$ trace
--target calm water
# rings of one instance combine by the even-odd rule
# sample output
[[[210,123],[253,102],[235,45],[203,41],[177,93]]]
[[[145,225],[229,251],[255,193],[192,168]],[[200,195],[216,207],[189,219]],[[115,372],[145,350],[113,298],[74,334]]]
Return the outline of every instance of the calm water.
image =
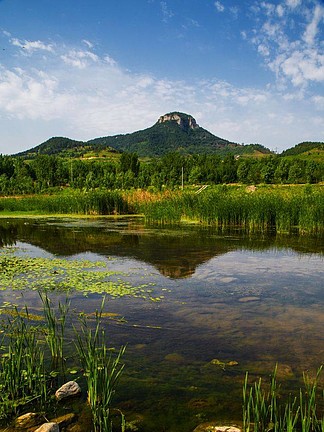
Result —
[[[220,233],[210,228],[186,226],[177,229],[145,227],[140,219],[131,218],[113,219],[102,219],[0,219],[0,254],[9,249],[22,256],[104,261],[113,272],[118,272],[118,278],[134,285],[150,283],[155,297],[162,298],[157,302],[141,298],[125,297],[109,301],[106,305],[107,312],[126,319],[125,323],[107,319],[107,329],[112,347],[127,344],[125,359],[126,367],[115,401],[130,421],[135,421],[146,431],[192,431],[196,425],[206,420],[239,421],[241,417],[241,388],[246,370],[250,371],[251,379],[261,376],[266,379],[278,362],[278,378],[289,391],[300,385],[301,371],[317,369],[324,362],[324,239],[248,235],[238,232]],[[0,291],[0,304],[8,301],[38,310],[40,306],[38,294],[27,287],[22,291]],[[100,307],[102,295],[76,291],[71,293],[72,305],[76,310],[90,313]],[[50,296],[63,298],[63,294],[54,292]],[[233,367],[222,363],[235,362]]]

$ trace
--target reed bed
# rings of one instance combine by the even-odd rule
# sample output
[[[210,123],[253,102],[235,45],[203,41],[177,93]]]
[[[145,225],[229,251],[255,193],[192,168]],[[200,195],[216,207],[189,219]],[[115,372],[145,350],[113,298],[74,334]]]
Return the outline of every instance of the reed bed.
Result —
[[[92,215],[126,214],[134,212],[129,204],[119,191],[104,191],[99,190],[87,192],[74,192],[51,195],[37,195],[25,197],[20,197],[0,198],[0,211],[7,212],[23,212],[47,214],[69,214]]]
[[[248,385],[248,373],[246,375],[243,387],[243,432],[323,432],[324,428],[324,416],[323,412],[324,394],[323,390],[319,390],[318,386],[319,378],[324,366],[321,366],[312,380],[307,373],[303,373],[304,389],[300,389],[298,394],[294,396],[290,394],[286,399],[282,398],[281,389],[277,382],[275,369],[269,385],[264,386],[261,378],[251,386]]]
[[[289,232],[296,230],[300,233],[319,234],[324,232],[324,191],[320,189],[298,188],[299,189],[262,188],[252,193],[244,188],[234,187],[219,187],[209,191],[204,191],[200,194],[186,192],[157,201],[142,203],[141,208],[148,223],[177,224],[183,219],[197,221],[203,224],[212,224],[221,228],[232,227],[239,227],[251,231],[258,231],[275,230],[279,233]]]

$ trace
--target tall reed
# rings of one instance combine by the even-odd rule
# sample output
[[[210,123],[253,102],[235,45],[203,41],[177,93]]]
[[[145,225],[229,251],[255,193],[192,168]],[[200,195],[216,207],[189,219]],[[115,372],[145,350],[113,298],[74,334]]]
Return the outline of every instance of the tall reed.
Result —
[[[321,416],[319,413],[321,408],[323,411],[324,393],[322,401],[319,400],[321,396],[318,390],[318,382],[323,366],[321,366],[318,370],[314,379],[312,381],[307,374],[303,374],[304,384],[304,390],[300,388],[299,396],[295,396],[289,395],[288,401],[282,401],[276,378],[277,369],[275,368],[270,384],[265,390],[261,378],[251,386],[248,385],[248,373],[246,374],[243,386],[243,432],[267,432],[271,431],[278,432],[323,432],[324,421],[323,412]]]
[[[54,368],[58,366],[59,362],[63,362],[64,355],[63,351],[64,345],[64,337],[67,314],[68,314],[70,306],[70,302],[67,297],[64,303],[58,302],[58,315],[55,311],[51,304],[51,301],[46,293],[39,292],[40,297],[43,304],[43,308],[46,325],[45,338],[51,353],[52,360],[52,364]]]
[[[146,203],[142,203],[140,209],[149,223],[172,224],[178,224],[181,219],[197,221],[204,224],[214,224],[221,228],[232,227],[239,227],[249,231],[258,231],[275,230],[280,233],[297,230],[301,233],[320,234],[324,233],[324,192],[320,189],[306,189],[307,193],[301,188],[288,188],[284,189],[276,188],[260,188],[252,193],[243,188],[223,186],[197,194],[190,192],[179,193]]]
[[[121,359],[125,351],[125,347],[121,348],[115,358],[107,346],[105,340],[105,332],[101,328],[101,319],[103,304],[100,312],[96,311],[96,325],[94,329],[89,328],[87,321],[81,317],[81,333],[77,332],[76,335],[77,339],[76,346],[85,373],[88,389],[88,402],[90,406],[93,418],[94,432],[112,432],[111,406],[113,396],[116,390],[116,386],[124,367],[121,363]],[[123,415],[121,415],[121,422],[122,432],[125,428],[125,423]]]
[[[7,323],[4,327],[4,336],[0,347],[5,351],[0,360],[0,419],[7,419],[19,412],[22,407],[33,401],[38,407],[44,407],[48,400],[47,381],[47,377],[44,359],[44,354],[38,342],[37,334],[38,329],[30,325],[28,315],[28,311],[26,307],[26,319],[24,319],[16,308],[15,319],[9,318]]]
[[[94,215],[127,214],[132,212],[130,205],[119,191],[104,191],[99,190],[86,192],[80,191],[78,192],[74,191],[52,195],[38,195],[26,197],[10,198],[0,198],[0,210],[6,212],[31,212],[45,214],[71,214]]]

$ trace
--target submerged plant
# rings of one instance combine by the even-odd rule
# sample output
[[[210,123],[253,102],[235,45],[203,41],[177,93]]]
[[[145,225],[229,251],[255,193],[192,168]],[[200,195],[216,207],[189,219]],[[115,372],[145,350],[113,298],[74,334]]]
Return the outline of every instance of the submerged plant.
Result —
[[[124,367],[121,363],[121,359],[125,351],[125,347],[121,347],[117,355],[114,356],[107,346],[105,340],[105,333],[101,326],[101,317],[104,301],[103,301],[101,311],[96,313],[96,325],[94,329],[89,328],[88,324],[84,318],[80,317],[81,323],[81,334],[77,332],[77,340],[76,347],[84,370],[88,388],[88,402],[90,406],[93,418],[93,423],[95,432],[112,432],[111,407],[112,399],[116,389],[116,386]],[[123,415],[121,414],[122,431],[125,427],[125,421]]]

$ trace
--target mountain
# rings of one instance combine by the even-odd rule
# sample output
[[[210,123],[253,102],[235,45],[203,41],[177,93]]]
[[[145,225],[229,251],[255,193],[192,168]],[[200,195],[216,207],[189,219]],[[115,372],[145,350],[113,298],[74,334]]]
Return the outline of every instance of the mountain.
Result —
[[[223,155],[228,153],[237,154],[248,153],[252,153],[257,149],[241,145],[216,136],[211,133],[197,124],[195,119],[190,115],[178,112],[174,112],[162,115],[152,127],[129,134],[97,138],[87,142],[90,143],[108,145],[120,151],[136,152],[140,156],[160,156],[175,151],[185,154],[219,154]],[[257,144],[259,152],[261,148],[264,153],[270,153],[270,151]]]
[[[76,141],[66,138],[58,137],[52,138],[36,147],[18,154],[19,156],[32,157],[37,154],[59,154],[62,156],[82,156],[88,152],[109,149],[113,151],[124,152],[124,151],[137,153],[140,157],[149,157],[162,156],[167,153],[177,151],[183,154],[217,154],[224,155],[229,153],[237,155],[240,154],[253,154],[257,152],[262,155],[272,153],[267,149],[259,144],[245,145],[241,145],[216,136],[211,133],[197,124],[195,119],[190,115],[178,112],[174,112],[162,115],[153,126],[146,129],[127,134],[102,137],[93,139],[86,142]]]

